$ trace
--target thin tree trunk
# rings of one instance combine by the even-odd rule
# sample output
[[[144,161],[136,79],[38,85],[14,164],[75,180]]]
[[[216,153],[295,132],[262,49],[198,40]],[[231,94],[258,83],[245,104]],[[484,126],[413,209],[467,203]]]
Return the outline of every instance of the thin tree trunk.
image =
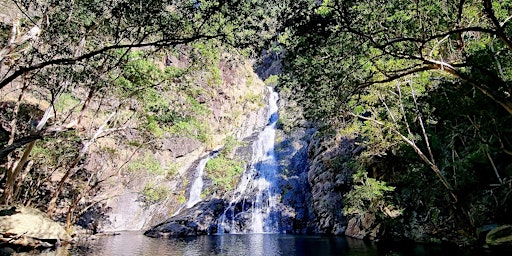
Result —
[[[36,142],[37,141],[33,140],[27,146],[24,151],[23,155],[17,164],[13,165],[7,172],[7,179],[3,193],[0,199],[0,203],[9,204],[12,198],[13,194],[13,189],[16,181],[21,171],[28,160],[31,153]],[[37,131],[41,131],[47,122],[50,116],[53,111],[53,105],[50,105],[45,112],[43,116],[39,122],[36,128]]]
[[[92,87],[89,92],[86,100],[85,100],[83,105],[80,111],[79,115],[77,119],[77,125],[79,125],[80,124],[85,113],[96,91],[96,87]]]
[[[454,200],[456,203],[458,200],[457,196],[455,195],[452,187],[441,172],[436,164],[431,161],[415,143],[415,142],[411,140],[397,130],[391,127],[391,131],[396,134],[409,145],[411,146],[416,153],[422,160],[424,162],[431,168],[442,183],[444,187],[448,190],[451,196]],[[381,126],[386,126],[383,122],[373,119],[359,115],[354,115],[356,114],[351,113],[352,116],[366,120],[370,121]]]

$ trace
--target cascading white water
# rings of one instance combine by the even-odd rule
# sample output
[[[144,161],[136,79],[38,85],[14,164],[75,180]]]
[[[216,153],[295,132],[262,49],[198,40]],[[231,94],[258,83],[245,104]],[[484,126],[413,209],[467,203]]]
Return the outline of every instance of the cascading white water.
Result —
[[[230,203],[218,221],[217,231],[220,235],[225,232],[234,233],[271,233],[279,232],[278,219],[272,216],[272,211],[275,211],[275,207],[277,200],[277,196],[274,192],[274,188],[277,172],[277,165],[274,152],[276,127],[278,118],[278,109],[277,102],[279,98],[277,92],[275,92],[269,87],[270,93],[267,116],[269,121],[268,125],[259,134],[257,139],[252,146],[253,151],[251,165],[242,176],[232,199]],[[245,200],[249,197],[247,189],[252,188],[251,192],[257,193],[250,206],[245,205]],[[250,218],[243,223],[239,220],[244,213],[251,213]]]
[[[190,208],[194,206],[196,204],[201,201],[201,195],[203,187],[203,176],[204,170],[209,159],[210,159],[210,155],[200,161],[196,169],[195,177],[190,189],[188,201],[187,201],[185,206],[186,208]]]
[[[253,233],[274,232],[278,232],[278,223],[271,215],[271,211],[275,208],[277,197],[273,191],[277,173],[277,166],[274,152],[276,127],[278,118],[277,112],[278,108],[277,103],[279,95],[275,92],[271,92],[269,103],[269,123],[259,135],[253,146],[252,167],[256,170],[257,176],[254,182],[257,189],[256,199],[253,203],[252,218],[252,227],[251,229]]]

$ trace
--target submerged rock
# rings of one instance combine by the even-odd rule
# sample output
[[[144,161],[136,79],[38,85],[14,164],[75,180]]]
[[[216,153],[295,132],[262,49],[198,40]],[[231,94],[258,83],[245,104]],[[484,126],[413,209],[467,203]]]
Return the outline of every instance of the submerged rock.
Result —
[[[486,239],[486,244],[489,246],[499,246],[512,247],[512,225],[503,225],[493,229],[487,234]]]
[[[9,207],[0,207],[0,243],[8,244],[25,247],[38,248],[44,248],[60,246],[61,243],[71,242],[72,238],[71,237],[60,224],[47,217],[46,214],[36,209],[16,206]]]

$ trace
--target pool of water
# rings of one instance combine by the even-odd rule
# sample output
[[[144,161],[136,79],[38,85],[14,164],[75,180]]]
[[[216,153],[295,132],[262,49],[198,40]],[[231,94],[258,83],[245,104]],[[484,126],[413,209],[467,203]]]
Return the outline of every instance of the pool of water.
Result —
[[[137,232],[124,232],[117,236],[101,237],[96,240],[90,241],[85,244],[71,248],[72,255],[126,255],[177,256],[186,255],[190,256],[203,255],[248,255],[261,256],[284,255],[360,255],[378,255],[376,246],[359,240],[336,237],[310,236],[300,236],[277,234],[249,234],[237,235],[233,234],[164,239],[156,239],[147,237]]]
[[[291,256],[296,255],[311,255],[315,256],[330,255],[362,256],[379,255],[399,256],[412,255],[424,256],[439,255],[512,255],[494,251],[476,250],[470,250],[453,247],[426,245],[414,243],[388,244],[377,244],[344,237],[312,236],[302,236],[278,234],[257,234],[200,236],[187,238],[156,239],[147,237],[138,232],[124,232],[117,236],[107,236],[75,245],[68,249],[66,255],[96,255],[121,256],[138,255],[163,256],[230,255],[270,256],[277,255]]]

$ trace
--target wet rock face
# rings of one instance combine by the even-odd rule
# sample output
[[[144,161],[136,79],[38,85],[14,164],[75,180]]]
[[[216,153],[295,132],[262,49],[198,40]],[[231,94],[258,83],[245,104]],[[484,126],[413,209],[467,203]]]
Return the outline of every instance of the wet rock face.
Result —
[[[351,186],[351,177],[354,172],[350,167],[349,163],[350,159],[358,154],[362,150],[355,145],[353,140],[348,138],[334,139],[336,138],[323,138],[318,135],[315,135],[309,146],[309,157],[310,161],[309,165],[308,178],[312,193],[312,205],[314,213],[316,217],[316,228],[315,232],[339,235],[344,233],[348,222],[342,212],[343,206],[343,194],[347,192]]]
[[[62,226],[49,218],[41,211],[31,208],[15,206],[10,207],[0,207],[0,244],[4,243],[19,246],[33,248],[41,248],[58,246],[64,242],[70,242],[71,238]]]
[[[289,134],[285,134],[281,131],[278,132],[275,152],[278,163],[278,168],[280,176],[277,182],[276,187],[280,190],[281,200],[279,219],[280,219],[280,227],[281,231],[286,233],[301,234],[311,233],[314,224],[314,214],[311,205],[311,189],[309,185],[307,177],[308,165],[308,146],[313,130],[301,129],[296,129]]]
[[[152,228],[144,233],[145,235],[156,238],[161,237],[181,237],[202,235],[213,234],[217,232],[216,220],[222,213],[226,205],[223,199],[214,199],[207,202],[202,202],[189,209],[186,209],[177,215],[170,218],[164,222]]]

